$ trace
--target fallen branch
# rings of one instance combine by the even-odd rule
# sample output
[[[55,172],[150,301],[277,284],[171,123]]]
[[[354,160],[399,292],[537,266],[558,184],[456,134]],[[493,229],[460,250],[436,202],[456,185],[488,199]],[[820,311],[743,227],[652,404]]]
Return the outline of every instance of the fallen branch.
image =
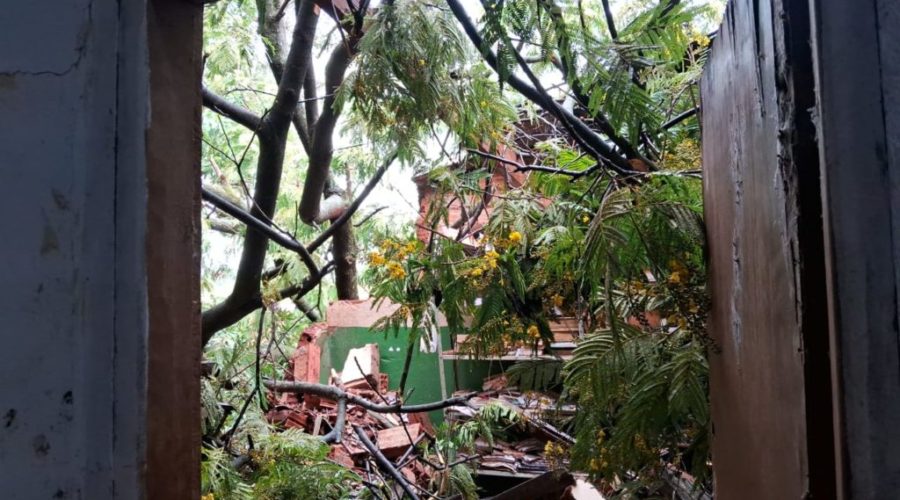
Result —
[[[438,410],[452,406],[464,406],[472,397],[477,396],[476,392],[428,403],[414,405],[390,404],[375,404],[368,400],[345,391],[337,387],[326,385],[306,382],[265,380],[263,384],[267,388],[276,392],[290,392],[300,394],[312,394],[330,400],[337,401],[344,399],[349,403],[359,406],[369,411],[380,413],[417,413]]]
[[[346,399],[339,399],[338,402],[337,415],[335,425],[329,433],[322,437],[322,441],[327,444],[336,444],[341,442],[346,419],[346,405],[347,403]]]
[[[394,479],[411,499],[415,500],[419,499],[412,487],[403,476],[379,450],[368,437],[363,429],[359,426],[353,425],[354,430],[361,443],[373,457],[380,468]]]

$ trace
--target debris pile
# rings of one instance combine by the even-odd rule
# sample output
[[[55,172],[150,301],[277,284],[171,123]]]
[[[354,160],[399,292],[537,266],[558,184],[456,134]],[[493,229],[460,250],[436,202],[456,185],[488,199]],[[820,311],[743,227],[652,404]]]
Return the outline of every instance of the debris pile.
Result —
[[[393,479],[404,489],[427,491],[431,466],[420,455],[417,445],[425,439],[434,439],[434,429],[426,411],[408,411],[410,407],[401,407],[397,392],[388,390],[388,375],[379,372],[379,353],[377,344],[369,344],[350,351],[341,372],[332,371],[328,379],[334,395],[297,390],[284,390],[293,382],[315,384],[319,382],[317,362],[319,356],[314,340],[317,332],[307,330],[291,358],[290,369],[285,382],[277,384],[275,393],[270,395],[272,406],[266,417],[270,423],[286,428],[299,428],[310,434],[321,436],[331,447],[329,459],[355,471],[361,477],[373,484],[383,483],[384,476],[398,474]],[[448,402],[463,402],[464,398]]]
[[[545,453],[561,443],[572,443],[572,438],[550,423],[550,415],[556,418],[574,415],[574,408],[558,405],[554,398],[545,394],[518,391],[515,387],[509,387],[505,375],[486,379],[480,393],[457,392],[445,400],[425,405],[401,406],[399,394],[390,389],[388,375],[379,371],[379,351],[376,343],[350,350],[341,372],[330,371],[327,385],[319,385],[319,354],[315,339],[318,333],[314,328],[306,331],[292,357],[289,370],[283,382],[269,382],[271,410],[266,415],[270,422],[284,428],[299,428],[312,435],[320,436],[331,448],[328,458],[355,471],[369,487],[386,484],[388,479],[405,491],[425,495],[434,488],[434,477],[447,468],[425,453],[428,444],[434,444],[435,430],[427,412],[443,409],[445,421],[461,424],[476,417],[480,409],[490,404],[501,405],[515,413],[520,424],[514,431],[493,438],[492,443],[480,438],[471,454],[459,454],[458,463],[468,462],[480,474],[502,474],[528,478],[538,476],[561,465]]]
[[[553,424],[575,415],[575,405],[562,405],[551,395],[535,392],[521,392],[515,387],[509,386],[505,374],[485,379],[482,392],[470,398],[465,406],[452,406],[445,410],[446,422],[464,422],[475,418],[479,410],[490,404],[499,405],[512,410],[517,414],[522,425],[508,436],[508,440],[495,439],[492,445],[481,438],[475,443],[479,456],[477,471],[482,474],[501,473],[518,477],[534,477],[565,465],[552,456],[547,456],[547,452],[556,449],[558,445],[571,445],[575,440]]]

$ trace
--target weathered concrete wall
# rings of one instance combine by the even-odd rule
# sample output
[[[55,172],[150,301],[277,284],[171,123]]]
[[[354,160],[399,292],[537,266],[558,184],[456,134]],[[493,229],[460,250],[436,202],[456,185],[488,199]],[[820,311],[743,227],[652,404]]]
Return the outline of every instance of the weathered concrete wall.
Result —
[[[2,242],[0,258],[0,497],[14,499],[53,498],[189,498],[198,496],[199,428],[197,374],[200,349],[197,258],[200,6],[190,2],[152,0],[152,43],[148,44],[148,5],[146,1],[72,0],[63,2],[14,2],[5,4],[0,19],[0,201]],[[148,401],[148,356],[151,395]]]
[[[808,110],[814,104],[807,5],[799,2],[735,0],[730,3],[702,81],[704,188],[713,303],[710,327],[718,349],[711,353],[711,396],[714,433],[713,450],[716,496],[729,499],[788,498],[828,498],[834,495],[834,469],[830,377],[818,160],[813,126]]]
[[[145,6],[141,1],[73,0],[66,2],[6,2],[0,21],[0,180],[0,232],[3,236],[0,301],[0,491],[4,498],[138,498],[144,448],[144,403],[147,333],[145,255],[145,129],[148,118]]]

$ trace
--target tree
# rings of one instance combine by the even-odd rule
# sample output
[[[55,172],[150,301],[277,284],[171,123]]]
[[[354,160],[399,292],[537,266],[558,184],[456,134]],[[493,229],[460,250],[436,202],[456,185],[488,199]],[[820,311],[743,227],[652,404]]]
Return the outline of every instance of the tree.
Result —
[[[456,329],[471,329],[476,351],[487,352],[517,341],[539,349],[551,341],[547,323],[560,309],[581,318],[586,335],[574,361],[565,368],[567,395],[587,409],[573,425],[580,440],[570,452],[575,465],[600,477],[642,480],[660,475],[660,464],[694,468],[701,476],[706,468],[705,303],[702,238],[699,210],[696,85],[709,41],[703,27],[714,14],[670,0],[629,2],[616,14],[606,0],[561,6],[551,0],[484,2],[480,27],[458,0],[435,3],[405,0],[378,5],[302,0],[217,3],[207,25],[233,51],[226,39],[241,37],[237,55],[224,64],[220,52],[210,52],[204,106],[226,120],[208,121],[204,200],[247,226],[232,289],[225,299],[203,312],[204,340],[268,304],[290,297],[309,316],[316,311],[302,300],[334,270],[337,298],[357,297],[355,230],[372,234],[372,226],[351,224],[352,216],[395,158],[426,175],[438,188],[437,200],[458,199],[465,213],[454,236],[438,235],[434,228],[447,217],[446,206],[434,205],[424,224],[432,236],[423,244],[384,233],[381,248],[368,244],[370,270],[364,281],[373,295],[404,304],[397,314],[382,321],[387,329],[412,319],[414,331],[432,321],[437,306]],[[249,87],[233,74],[234,69],[259,76],[251,48],[258,36],[267,62],[265,73],[272,92]],[[364,137],[369,154],[352,158],[354,165],[335,157],[335,135]],[[530,174],[526,185],[504,192],[485,179],[498,170]],[[252,395],[259,390],[260,367],[260,320]],[[322,76],[316,79],[317,50],[329,52]],[[255,35],[232,20],[256,17]],[[251,194],[242,166],[255,161]],[[462,243],[484,234],[492,247]],[[661,463],[653,452],[664,447],[673,453]],[[215,217],[216,227],[241,232]],[[351,200],[353,183],[366,186]],[[341,188],[336,171],[351,179]],[[273,327],[286,320],[274,314]],[[223,159],[236,168],[220,169]],[[487,226],[476,223],[487,212]],[[295,220],[292,233],[282,229]]]
[[[434,236],[424,245],[390,239],[370,254],[374,295],[405,304],[400,313],[384,320],[387,326],[428,323],[436,302],[454,331],[467,333],[467,343],[458,347],[480,357],[519,345],[540,352],[553,341],[548,322],[563,313],[578,318],[584,333],[572,360],[564,364],[555,383],[582,409],[570,428],[578,439],[568,454],[575,466],[609,482],[609,493],[625,496],[657,492],[672,467],[691,470],[703,486],[709,487],[707,371],[706,351],[715,348],[706,337],[705,321],[708,310],[700,195],[696,89],[709,41],[702,28],[716,14],[706,9],[688,8],[676,1],[632,3],[633,12],[617,20],[608,2],[582,2],[566,10],[551,2],[482,2],[486,13],[479,28],[458,0],[446,0],[451,11],[500,81],[538,109],[469,153],[463,167],[432,170],[430,179],[439,192],[426,226],[433,228],[448,216],[440,200],[462,200],[464,215],[491,207],[487,224],[453,224],[456,234]],[[523,187],[499,189],[484,178],[497,170],[531,173]],[[544,361],[519,364],[509,373],[522,381],[543,369]],[[558,72],[561,91],[550,93],[545,82]]]
[[[338,299],[357,298],[356,255],[352,224],[346,223],[396,156],[407,163],[421,157],[423,133],[441,123],[469,145],[495,125],[507,108],[477,110],[478,100],[502,103],[495,88],[485,85],[487,74],[476,69],[465,77],[452,76],[469,72],[470,60],[461,43],[455,26],[443,11],[414,2],[390,3],[373,10],[366,4],[295,1],[295,21],[290,29],[289,2],[257,0],[258,30],[277,89],[263,112],[254,112],[203,87],[204,106],[246,128],[258,145],[252,195],[240,170],[250,146],[239,158],[232,152],[229,159],[236,165],[247,203],[227,203],[211,189],[204,188],[204,200],[252,227],[244,237],[241,258],[230,295],[202,313],[204,344],[218,331],[233,324],[262,305],[264,294],[260,282],[284,272],[285,266],[263,272],[270,240],[295,253],[308,271],[305,278],[280,290],[276,296],[302,298],[333,268]],[[351,101],[358,124],[347,126],[373,134],[371,144],[381,163],[356,201],[348,201],[332,177],[334,134],[346,102]],[[290,129],[292,125],[307,156],[307,168],[296,213],[306,225],[331,224],[310,243],[303,246],[275,223]],[[324,68],[324,85],[316,81],[313,53],[322,11],[334,19],[335,40],[329,35],[323,43],[331,54]],[[313,254],[329,240],[332,246],[333,260],[320,267]],[[220,19],[230,12],[246,15],[246,6],[239,3],[221,5]],[[360,59],[347,83],[348,69],[356,59]],[[321,98],[316,94],[319,87],[325,88]]]

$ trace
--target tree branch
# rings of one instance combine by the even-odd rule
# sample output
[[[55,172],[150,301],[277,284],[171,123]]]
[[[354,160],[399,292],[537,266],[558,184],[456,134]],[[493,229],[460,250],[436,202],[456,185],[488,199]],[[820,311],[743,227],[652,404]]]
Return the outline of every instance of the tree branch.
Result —
[[[694,107],[683,112],[677,115],[661,125],[660,127],[662,130],[666,130],[674,126],[695,115],[699,111],[699,107]]]
[[[258,231],[277,244],[298,254],[308,269],[310,274],[318,274],[319,270],[309,251],[301,243],[289,236],[275,229],[270,225],[247,212],[205,187],[201,187],[202,198],[224,212],[247,225],[250,229]]]
[[[594,131],[571,113],[560,106],[547,94],[532,86],[510,73],[506,78],[507,83],[524,96],[559,119],[561,123],[567,127],[575,140],[594,158],[605,163],[617,173],[626,175],[632,173],[633,169],[626,159],[617,153]],[[467,36],[480,51],[486,62],[499,74],[499,64],[496,55],[484,43],[474,23],[469,17],[459,0],[445,0],[456,18],[461,24]],[[522,56],[516,51],[513,51],[520,61]]]
[[[535,165],[525,165],[516,161],[505,158],[476,149],[468,149],[469,152],[500,162],[513,166],[515,171],[537,171],[570,176],[574,180],[590,174],[599,169],[599,164],[595,164],[591,167],[584,170],[569,170],[558,168]]]
[[[308,303],[303,299],[298,297],[294,297],[292,301],[297,309],[301,311],[310,321],[315,322],[321,321],[321,315],[316,307]]]
[[[206,86],[202,86],[202,93],[203,105],[209,109],[233,121],[242,125],[251,130],[258,132],[262,122],[261,118],[249,110],[231,102],[209,90]]]
[[[246,298],[232,294],[224,301],[202,313],[202,342],[204,347],[215,333],[236,323],[249,314],[263,306],[262,296],[257,287],[257,292]],[[302,297],[314,289],[325,276],[333,270],[333,263],[328,263],[320,269],[319,274],[307,276],[299,285],[290,286],[278,291],[278,297]]]
[[[386,473],[392,477],[401,487],[411,500],[419,500],[419,498],[410,484],[405,478],[380,451],[371,441],[360,426],[354,425],[354,430],[361,443],[372,456],[375,460],[377,465]]]
[[[376,413],[416,413],[434,411],[453,406],[462,406],[467,404],[468,400],[477,395],[476,392],[428,403],[414,405],[388,404],[378,404],[334,386],[307,382],[293,381],[284,381],[264,380],[263,385],[274,392],[287,392],[299,394],[310,394],[334,401],[345,399],[348,403],[356,405]]]
[[[539,0],[548,14],[557,34],[561,64],[558,66],[578,102],[585,108],[596,123],[597,127],[629,158],[637,158],[651,166],[650,161],[639,153],[628,140],[619,135],[608,119],[601,111],[591,111],[588,105],[590,99],[585,93],[577,75],[572,74],[572,70],[575,69],[574,55],[572,54],[571,43],[568,35],[569,31],[562,16],[562,10],[551,0]],[[538,82],[534,84],[540,91],[540,83]]]
[[[305,72],[310,63],[310,57],[318,16],[311,0],[302,0],[293,33],[291,47],[284,65],[284,69],[273,105],[259,127],[259,154],[251,215],[258,219],[269,220],[273,218],[279,192],[288,130],[295,111]],[[203,314],[203,341],[204,345],[215,332],[236,322],[257,308],[261,302],[260,293],[260,281],[267,251],[269,237],[259,231],[248,231],[245,237],[233,288],[229,297]]]
[[[351,204],[344,211],[341,216],[332,222],[328,228],[324,231],[312,242],[306,247],[310,252],[314,252],[332,236],[340,226],[346,223],[355,213],[367,197],[379,182],[389,167],[398,155],[395,151],[385,160],[366,185],[363,190]]]
[[[330,172],[330,166],[333,154],[333,132],[341,110],[335,107],[336,99],[335,92],[343,80],[345,72],[355,54],[355,44],[349,45],[341,43],[336,46],[331,55],[325,69],[325,77],[326,81],[325,90],[326,97],[321,115],[317,118],[312,136],[312,145],[309,154],[309,164],[300,203],[299,214],[302,221],[310,225],[320,220],[320,214],[321,202]]]
[[[311,64],[311,50],[314,41],[318,17],[314,3],[310,0],[302,0],[298,13],[296,24],[293,32],[291,46],[284,64],[284,70],[280,78],[278,91],[272,108],[267,118],[269,125],[286,131],[297,107],[300,93],[307,70]]]
[[[618,39],[618,34],[617,30],[615,26],[614,20],[611,9],[609,4],[609,0],[602,0],[602,4],[607,24],[608,31],[609,31],[611,39],[615,41]]]

